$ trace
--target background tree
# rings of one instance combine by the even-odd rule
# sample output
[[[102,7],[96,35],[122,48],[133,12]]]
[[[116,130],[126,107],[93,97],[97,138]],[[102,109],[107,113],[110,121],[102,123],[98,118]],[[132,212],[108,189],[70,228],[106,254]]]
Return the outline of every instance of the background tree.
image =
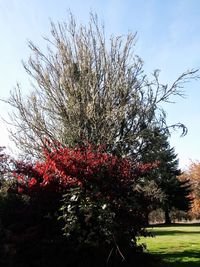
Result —
[[[199,219],[200,215],[200,162],[196,161],[191,163],[186,171],[181,175],[180,179],[183,181],[187,180],[189,179],[192,186],[192,192],[191,197],[193,197],[193,203],[192,208],[190,212],[191,219]]]
[[[165,214],[165,223],[170,225],[171,221],[170,216],[170,211],[174,208],[182,211],[186,211],[190,210],[192,198],[190,198],[191,190],[192,190],[191,185],[188,179],[182,181],[178,178],[181,174],[181,171],[178,167],[178,161],[177,156],[175,153],[174,148],[170,148],[170,145],[168,141],[168,136],[166,132],[162,132],[159,128],[155,127],[152,131],[149,131],[143,139],[143,148],[140,156],[140,160],[144,163],[148,162],[152,162],[159,161],[158,168],[152,171],[146,182],[149,180],[154,181],[158,188],[160,188],[162,193],[161,196],[160,203],[155,203],[152,207],[151,205],[147,211],[153,209],[161,207]]]
[[[46,138],[53,141],[57,140],[64,145],[72,146],[84,142],[96,144],[106,144],[113,151],[121,155],[136,154],[141,147],[143,132],[153,124],[157,123],[159,127],[166,128],[165,114],[160,105],[164,102],[168,102],[172,96],[182,96],[182,85],[191,78],[196,78],[196,71],[192,70],[182,74],[171,85],[159,83],[159,70],[154,71],[153,78],[149,81],[143,70],[143,61],[134,53],[135,35],[128,34],[126,38],[120,36],[112,37],[108,40],[105,36],[104,27],[99,24],[97,16],[92,13],[88,26],[78,25],[71,14],[69,21],[51,25],[51,38],[45,38],[47,42],[47,48],[45,53],[30,41],[29,44],[32,54],[27,63],[23,63],[25,70],[32,79],[33,87],[29,95],[24,98],[18,85],[7,102],[14,107],[12,123],[15,127],[11,135],[17,146],[28,155],[35,155],[45,143]],[[177,126],[185,130],[183,124],[177,124]]]

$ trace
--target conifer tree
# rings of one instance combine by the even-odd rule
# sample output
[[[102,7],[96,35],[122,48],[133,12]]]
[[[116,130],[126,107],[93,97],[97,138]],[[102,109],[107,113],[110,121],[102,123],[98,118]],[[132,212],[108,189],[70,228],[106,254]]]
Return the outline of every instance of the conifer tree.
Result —
[[[168,140],[168,136],[166,132],[162,132],[159,128],[156,127],[144,137],[144,143],[142,152],[140,156],[140,160],[145,163],[146,162],[153,162],[158,161],[158,168],[152,171],[151,175],[147,179],[154,182],[160,188],[162,192],[160,200],[160,204],[156,203],[151,209],[154,209],[159,207],[162,208],[165,214],[165,224],[171,224],[170,211],[174,208],[183,211],[189,211],[191,204],[190,192],[191,194],[191,186],[189,180],[182,181],[178,178],[181,174],[181,170],[179,169],[177,155],[174,148],[171,148]]]

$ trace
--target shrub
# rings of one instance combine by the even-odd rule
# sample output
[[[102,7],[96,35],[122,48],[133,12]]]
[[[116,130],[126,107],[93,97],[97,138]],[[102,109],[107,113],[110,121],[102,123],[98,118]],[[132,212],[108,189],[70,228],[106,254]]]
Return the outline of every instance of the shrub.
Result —
[[[123,258],[122,250],[127,247],[137,248],[136,240],[138,236],[148,234],[143,227],[144,223],[144,218],[143,209],[146,204],[144,194],[139,190],[137,185],[140,178],[144,177],[155,165],[151,164],[140,165],[127,158],[121,158],[105,152],[104,148],[100,146],[96,147],[90,145],[82,147],[68,148],[57,145],[56,147],[49,145],[44,150],[44,160],[33,164],[20,162],[16,162],[15,176],[18,181],[18,192],[29,197],[32,208],[40,211],[39,221],[45,216],[52,218],[59,217],[60,226],[62,225],[64,234],[74,247],[98,247],[105,245],[118,250],[119,254]]]
[[[11,163],[0,192],[0,211],[1,227],[0,231],[2,247],[1,254],[1,266],[25,266],[28,259],[30,266],[62,266],[63,262],[67,262],[68,266],[78,266],[83,263],[83,257],[88,266],[104,266],[107,259],[107,264],[117,266],[123,262],[127,265],[133,252],[142,251],[143,247],[137,245],[137,237],[148,234],[144,228],[145,218],[144,212],[146,204],[153,196],[145,195],[139,184],[157,164],[138,164],[129,158],[121,158],[106,152],[106,149],[102,146],[95,147],[90,145],[70,148],[48,143],[44,149],[43,160],[34,162],[16,161],[9,159]],[[59,260],[52,259],[55,252]]]

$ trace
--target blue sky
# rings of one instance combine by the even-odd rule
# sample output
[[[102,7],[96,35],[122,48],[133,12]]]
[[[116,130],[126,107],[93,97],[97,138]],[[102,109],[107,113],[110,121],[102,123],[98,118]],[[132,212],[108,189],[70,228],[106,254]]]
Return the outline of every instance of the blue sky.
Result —
[[[161,69],[161,81],[168,83],[172,83],[174,79],[185,70],[193,68],[200,68],[200,0],[194,0],[92,0],[51,0],[47,1],[37,0],[0,0],[0,98],[7,98],[10,92],[15,86],[17,81],[21,84],[25,94],[30,89],[29,82],[21,63],[22,59],[26,60],[30,53],[28,48],[27,41],[31,40],[40,47],[45,48],[45,42],[42,36],[48,36],[50,31],[50,18],[54,21],[58,21],[67,19],[67,10],[70,9],[75,16],[80,22],[87,23],[88,19],[88,15],[91,10],[95,11],[104,22],[107,35],[112,34],[116,34],[121,35],[130,32],[137,32],[137,37],[136,52],[145,62],[144,68],[148,75],[155,69]],[[186,84],[185,89],[186,99],[176,99],[176,104],[167,105],[166,108],[169,123],[183,122],[188,128],[188,133],[186,137],[180,138],[178,133],[173,134],[171,140],[171,145],[175,147],[180,160],[180,166],[184,168],[192,160],[200,160],[200,144],[199,140],[200,126],[200,80]],[[8,136],[5,124],[0,120],[1,133],[0,136],[0,145],[13,146],[8,140]],[[0,102],[0,115],[5,118],[10,110],[8,106]]]

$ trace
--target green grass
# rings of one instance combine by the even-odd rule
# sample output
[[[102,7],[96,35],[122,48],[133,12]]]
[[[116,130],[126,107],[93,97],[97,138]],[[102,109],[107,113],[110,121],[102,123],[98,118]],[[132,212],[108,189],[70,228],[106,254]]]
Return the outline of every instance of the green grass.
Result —
[[[200,267],[200,225],[175,225],[168,227],[161,226],[157,227],[149,228],[155,235],[155,237],[142,239],[141,241],[147,245],[147,251],[152,254],[156,255],[156,257],[159,257],[163,260],[160,266],[165,267]]]

